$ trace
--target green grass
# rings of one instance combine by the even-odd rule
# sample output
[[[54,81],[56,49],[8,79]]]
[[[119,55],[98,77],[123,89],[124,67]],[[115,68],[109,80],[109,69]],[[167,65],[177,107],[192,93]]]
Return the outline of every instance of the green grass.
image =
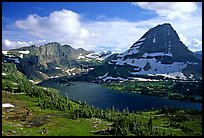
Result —
[[[188,136],[202,136],[202,114],[203,113],[189,110],[175,109],[166,109],[146,111],[142,111],[134,113],[129,113],[129,111],[125,109],[123,113],[112,110],[101,110],[93,109],[87,106],[69,100],[69,102],[61,97],[61,102],[58,93],[55,89],[34,86],[30,84],[26,86],[28,80],[21,75],[14,69],[16,76],[14,73],[10,72],[8,68],[12,68],[11,64],[6,64],[8,65],[3,72],[7,71],[8,74],[11,74],[3,77],[2,82],[4,81],[4,85],[7,86],[5,80],[11,83],[15,82],[19,82],[19,88],[23,88],[16,92],[24,92],[25,94],[8,93],[6,87],[2,91],[2,103],[10,103],[16,106],[13,108],[2,108],[2,135],[5,136],[13,135],[20,136],[85,136],[104,135],[99,133],[104,132],[111,132],[105,130],[110,130],[110,129],[114,131],[114,123],[120,123],[119,130],[122,126],[122,131],[129,129],[128,135],[133,135],[136,131],[133,132],[128,128],[132,122],[139,123],[138,130],[143,132],[142,136],[143,135],[156,135],[154,136],[162,135],[165,131],[165,135]],[[65,103],[71,103],[72,107],[68,110],[65,108],[53,108],[54,103],[50,102],[50,106],[46,108],[46,106],[42,106],[42,102],[49,103],[49,98],[55,96],[51,101],[58,99],[59,103],[56,103],[62,105]],[[88,117],[83,115],[79,117],[74,117],[71,115],[78,115],[83,112],[87,111],[93,115]],[[152,131],[148,130],[147,124],[152,117]],[[15,86],[13,85],[9,85],[12,90]],[[119,131],[118,132],[119,136],[124,134]],[[107,124],[113,124],[110,128]],[[121,118],[123,122],[120,125]],[[107,133],[106,135],[111,135],[111,133]],[[162,85],[160,83],[154,85]],[[123,123],[127,126],[124,127]],[[100,114],[97,112],[100,111]]]
[[[51,136],[85,136],[96,135],[91,132],[94,131],[99,131],[107,129],[107,125],[106,124],[111,122],[104,120],[103,119],[102,123],[98,124],[97,127],[94,127],[95,118],[87,119],[86,118],[72,119],[66,118],[65,113],[66,112],[48,109],[43,109],[38,106],[35,102],[37,98],[31,98],[28,96],[23,94],[21,95],[13,95],[8,93],[2,92],[3,97],[2,99],[2,103],[12,103],[14,106],[15,104],[14,111],[8,113],[6,108],[2,108],[2,115],[4,116],[2,119],[2,131],[3,131],[2,135],[6,135],[27,136],[40,136],[44,135]],[[39,118],[46,115],[47,115],[51,116],[46,120],[42,126],[36,127],[38,126],[27,127],[27,124],[35,118]],[[24,110],[25,108],[30,110],[30,115],[28,116],[27,117],[25,121],[21,121],[21,119],[12,119],[12,116],[17,117],[17,113],[21,112],[23,116],[23,114],[25,114]],[[42,134],[40,132],[45,129],[49,130],[46,133]],[[7,131],[12,130],[16,131],[16,133],[12,133]],[[6,118],[6,117],[10,117],[11,118]],[[20,125],[21,127],[17,126]]]
[[[40,108],[36,103],[36,98],[31,98],[28,96],[23,94],[21,95],[11,95],[13,94],[3,92],[2,103],[11,103],[15,105],[14,111],[8,112],[6,108],[2,108],[2,115],[4,116],[2,119],[2,131],[3,131],[2,135],[7,136],[5,135],[28,136],[86,136],[93,136],[98,134],[92,133],[94,132],[107,130],[108,126],[106,125],[109,123],[114,123],[102,119],[96,118],[92,118],[88,119],[86,118],[70,119],[66,117],[66,112],[56,110],[46,109]],[[146,111],[134,113],[129,113],[128,117],[129,116],[135,116],[138,122],[141,122],[141,124],[147,124],[150,117],[152,117],[153,123],[153,131],[156,131],[156,127],[159,134],[162,134],[165,130],[165,135],[187,136],[198,135],[202,135],[202,115],[187,115],[191,119],[184,121],[180,122],[176,122],[177,124],[181,124],[185,129],[180,128],[176,126],[171,126],[169,122],[172,122],[171,117],[161,113],[158,109],[154,111]],[[48,115],[50,116],[44,121],[42,121],[42,126],[36,126],[28,127],[27,125],[31,122],[37,118],[41,118]],[[25,121],[23,121],[19,118],[14,119],[18,116],[22,117],[26,112],[25,108],[30,110],[30,114],[27,116]],[[101,123],[95,124],[96,120],[101,120]],[[16,131],[15,133],[9,132],[10,129]],[[48,130],[42,134],[42,130]],[[11,118],[5,118],[9,116]],[[19,114],[20,111],[20,116]]]

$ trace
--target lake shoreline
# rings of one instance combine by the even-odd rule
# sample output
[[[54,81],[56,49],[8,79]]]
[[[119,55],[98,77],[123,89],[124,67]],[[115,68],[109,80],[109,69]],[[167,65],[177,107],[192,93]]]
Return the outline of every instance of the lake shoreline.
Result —
[[[144,93],[140,91],[131,91],[123,90],[119,90],[111,86],[106,86],[108,85],[104,84],[103,83],[104,87],[109,88],[109,89],[118,91],[119,93],[123,93],[128,92],[138,94],[152,96],[161,97],[169,99],[182,101],[189,102],[202,103],[202,99],[200,100],[192,99],[194,100],[182,99],[174,97],[167,96],[154,93]]]
[[[153,96],[138,94],[124,92],[120,92],[106,88],[105,88],[100,84],[84,82],[74,82],[73,81],[74,85],[68,86],[64,86],[54,80],[46,80],[39,84],[42,86],[47,87],[51,87],[57,89],[62,95],[67,96],[72,100],[79,100],[95,107],[101,108],[103,109],[110,108],[113,106],[118,109],[121,110],[125,109],[127,107],[131,110],[137,111],[142,110],[156,108],[161,108],[165,106],[168,107],[176,107],[187,108],[191,109],[202,110],[202,104],[175,100],[171,99],[166,99],[162,97]],[[68,82],[71,83],[73,82]]]

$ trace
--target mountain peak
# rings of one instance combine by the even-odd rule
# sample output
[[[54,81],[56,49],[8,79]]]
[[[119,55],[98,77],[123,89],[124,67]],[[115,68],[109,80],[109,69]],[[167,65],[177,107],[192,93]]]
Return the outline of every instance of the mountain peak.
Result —
[[[56,42],[52,42],[45,44],[46,45],[60,45],[60,43]]]
[[[172,27],[170,23],[164,23],[162,24],[157,25],[159,26],[163,26],[168,27]]]
[[[165,54],[172,54],[175,48],[178,44],[184,49],[186,49],[188,48],[183,45],[181,46],[181,42],[178,35],[171,25],[170,23],[163,23],[165,24],[157,25],[157,26],[152,28],[142,36],[139,40],[134,43],[126,53],[128,54],[126,55],[130,55],[134,54],[135,56],[133,57],[137,57],[139,58],[143,56],[143,54],[148,53],[155,53],[162,52]],[[129,57],[130,56],[125,56],[125,59]]]
[[[118,55],[113,59],[109,61],[109,64],[125,66],[131,66],[135,70],[130,74],[134,75],[141,74],[157,74],[174,73],[178,73],[178,71],[182,77],[181,73],[183,73],[189,77],[190,73],[198,76],[199,78],[201,64],[200,60],[196,57],[194,53],[187,48],[180,40],[178,35],[171,25],[172,24],[166,23],[163,24],[155,26],[157,27],[152,28],[147,32],[126,51]]]

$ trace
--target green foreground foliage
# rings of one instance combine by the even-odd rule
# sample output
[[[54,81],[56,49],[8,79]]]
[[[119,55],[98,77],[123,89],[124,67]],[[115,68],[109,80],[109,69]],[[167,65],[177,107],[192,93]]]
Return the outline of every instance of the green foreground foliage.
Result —
[[[189,136],[202,135],[202,113],[201,111],[165,108],[160,110],[156,110],[135,112],[131,112],[127,109],[125,109],[121,112],[113,108],[105,110],[93,107],[79,101],[71,101],[66,97],[61,96],[57,90],[51,88],[47,88],[34,85],[26,79],[23,75],[18,72],[12,64],[3,64],[2,72],[7,74],[2,76],[2,103],[11,103],[16,106],[13,108],[2,108],[2,135],[8,136],[9,135],[16,135],[20,136],[27,135],[35,136],[42,135],[57,136],[61,135],[68,136],[79,135],[83,136],[98,135],[125,136],[175,136]],[[12,72],[8,68],[14,69]]]

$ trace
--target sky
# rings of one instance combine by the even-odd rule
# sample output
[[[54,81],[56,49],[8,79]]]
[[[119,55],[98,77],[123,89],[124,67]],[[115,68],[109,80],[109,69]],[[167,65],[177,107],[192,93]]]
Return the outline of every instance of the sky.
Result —
[[[179,35],[181,41],[192,51],[197,51],[202,50],[202,2],[2,2],[2,49],[6,50],[33,45],[39,46],[51,42],[58,42],[61,44],[68,44],[75,48],[82,48],[96,52],[101,51],[123,52],[130,48],[132,44],[138,40],[151,28],[164,23],[170,23]]]

